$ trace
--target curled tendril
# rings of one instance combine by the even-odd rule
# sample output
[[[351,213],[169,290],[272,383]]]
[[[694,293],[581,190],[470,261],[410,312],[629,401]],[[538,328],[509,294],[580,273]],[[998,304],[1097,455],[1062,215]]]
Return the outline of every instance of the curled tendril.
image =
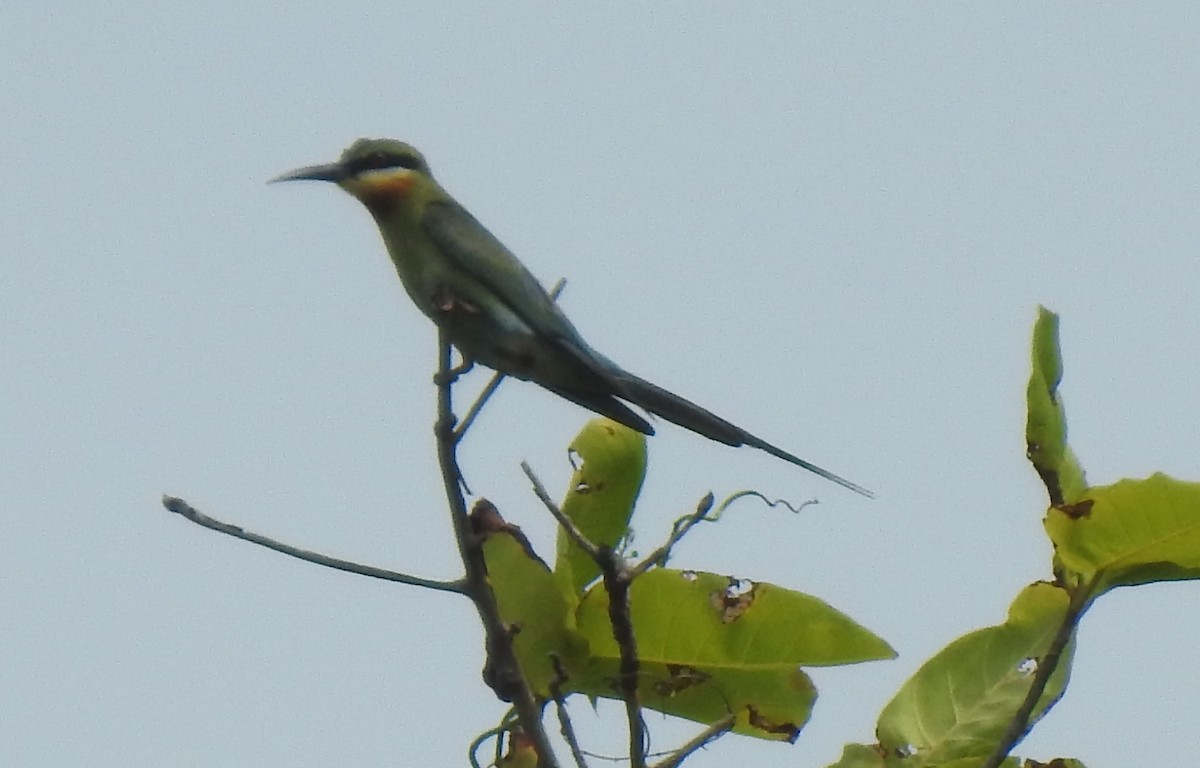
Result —
[[[711,521],[717,521],[734,502],[747,497],[753,497],[763,502],[769,507],[783,507],[795,514],[799,514],[805,507],[819,503],[815,498],[802,502],[797,506],[785,499],[780,498],[772,500],[761,493],[753,490],[743,490],[734,493],[723,500],[707,518]]]

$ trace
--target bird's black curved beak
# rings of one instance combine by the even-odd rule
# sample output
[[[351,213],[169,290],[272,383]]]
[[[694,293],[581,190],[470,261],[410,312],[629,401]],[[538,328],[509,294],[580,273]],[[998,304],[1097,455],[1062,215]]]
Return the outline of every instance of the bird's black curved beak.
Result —
[[[285,173],[269,180],[269,183],[297,180],[313,180],[338,183],[347,177],[346,171],[341,164],[337,163],[309,166]]]

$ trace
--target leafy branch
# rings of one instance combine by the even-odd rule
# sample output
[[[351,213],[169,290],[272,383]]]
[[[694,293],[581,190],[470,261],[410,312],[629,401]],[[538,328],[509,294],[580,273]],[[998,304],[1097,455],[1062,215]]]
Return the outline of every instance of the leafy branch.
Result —
[[[551,702],[575,766],[585,768],[589,756],[573,729],[569,709],[572,694],[623,702],[631,767],[650,768],[645,708],[692,720],[703,726],[696,736],[652,766],[675,768],[714,739],[731,732],[764,739],[794,742],[811,714],[816,690],[804,667],[855,663],[894,656],[886,643],[819,599],[771,584],[731,576],[666,567],[680,542],[702,522],[717,522],[735,501],[750,498],[797,512],[814,501],[795,506],[752,491],[737,492],[718,504],[710,492],[674,522],[664,541],[638,562],[629,562],[623,551],[646,469],[645,437],[607,419],[592,419],[569,446],[575,471],[562,502],[554,500],[528,464],[521,464],[537,498],[557,523],[558,538],[553,566],[540,558],[522,532],[481,496],[469,513],[456,450],[503,377],[494,377],[457,423],[452,407],[452,386],[470,365],[452,366],[452,348],[442,339],[437,375],[436,447],[463,576],[447,582],[343,560],[287,544],[205,515],[179,497],[163,496],[164,507],[197,525],[325,567],[468,597],[481,617],[487,652],[485,679],[498,698],[513,705],[508,716],[470,746],[472,765],[482,745],[494,739],[496,765],[559,766],[543,720]],[[1066,691],[1080,619],[1092,604],[1112,589],[1168,580],[1200,579],[1200,485],[1160,475],[1091,487],[1067,440],[1057,316],[1043,309],[1035,326],[1026,431],[1027,456],[1045,485],[1050,505],[1043,524],[1055,548],[1050,578],[1020,590],[1002,623],[967,633],[936,653],[904,684],[878,717],[874,744],[849,744],[834,768],[1011,768],[1019,763],[1010,753]],[[1078,761],[1055,760],[1051,764],[1079,766]]]

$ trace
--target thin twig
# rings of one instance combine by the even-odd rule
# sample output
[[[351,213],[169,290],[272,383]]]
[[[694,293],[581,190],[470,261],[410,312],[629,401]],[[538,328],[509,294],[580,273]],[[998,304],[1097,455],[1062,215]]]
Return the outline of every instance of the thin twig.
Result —
[[[550,298],[555,301],[560,297],[567,284],[566,278],[560,278],[554,285],[549,292]]]
[[[692,754],[732,730],[735,720],[735,716],[731,714],[710,725],[695,737],[680,747],[664,760],[656,764],[651,768],[677,768]]]
[[[520,465],[533,487],[535,494],[567,534],[569,538],[596,562],[600,564],[603,553],[602,548],[590,541],[574,523],[562,511],[551,498],[541,481],[535,474],[527,462],[522,461]]]
[[[636,576],[654,567],[665,565],[672,550],[694,526],[701,522],[717,522],[729,507],[735,502],[743,498],[750,497],[758,498],[770,507],[781,506],[797,514],[807,506],[819,503],[815,500],[804,501],[798,507],[783,499],[771,500],[759,492],[751,490],[743,490],[735,493],[725,499],[713,510],[714,496],[710,493],[700,500],[694,512],[676,520],[667,541],[631,569]]]
[[[639,575],[656,566],[665,565],[671,550],[697,523],[705,521],[713,521],[717,518],[707,516],[713,505],[714,495],[710,492],[698,502],[696,510],[692,513],[676,520],[672,527],[672,531],[666,542],[651,553],[639,563],[631,568],[634,575]]]
[[[481,411],[483,407],[496,391],[507,375],[497,371],[482,390],[465,414],[454,431],[454,440],[460,442]],[[551,299],[556,300],[560,296],[566,285],[566,278],[560,278],[549,293]]]
[[[618,687],[625,705],[630,742],[630,768],[645,768],[648,743],[645,723],[641,709],[638,688],[640,665],[630,607],[629,594],[633,574],[625,568],[621,556],[610,550],[604,550],[597,562],[602,573],[604,586],[608,597],[608,613],[613,635],[619,650]]]
[[[483,407],[495,392],[506,377],[504,373],[496,372],[489,381],[472,404],[454,431],[453,436],[456,442],[461,441],[481,411]]]
[[[541,719],[541,711],[515,657],[511,635],[501,617],[495,597],[489,585],[480,539],[471,530],[465,501],[460,490],[462,478],[457,462],[451,392],[452,381],[441,375],[451,370],[451,346],[444,332],[439,332],[439,345],[438,414],[435,429],[439,462],[457,544],[464,567],[467,593],[475,605],[485,629],[488,666],[493,687],[511,700],[518,713],[522,730],[531,741],[538,755],[538,768],[559,768]]]
[[[311,551],[298,548],[261,535],[246,531],[241,527],[214,519],[200,512],[181,498],[164,495],[161,502],[165,508],[205,528],[229,535],[311,563],[369,577],[442,591],[466,594],[466,585],[462,580],[448,581],[432,580],[331,557]]]
[[[1080,620],[1090,601],[1092,593],[1099,577],[1091,582],[1076,584],[1061,622],[1045,653],[1039,660],[1025,699],[1017,710],[1004,735],[982,768],[998,768],[1012,750],[1027,734],[1030,728],[1030,721],[1050,679],[1060,663],[1063,652],[1072,638]]]
[[[562,684],[569,678],[558,654],[551,654],[551,659],[555,672],[555,677],[551,682],[549,687],[556,709],[560,724],[560,731],[569,747],[577,768],[587,768],[586,760],[573,727],[563,696],[561,689]]]
[[[636,647],[636,640],[628,600],[629,589],[635,574],[627,568],[621,555],[608,547],[602,547],[592,543],[552,500],[544,486],[528,464],[523,461],[520,466],[532,484],[535,494],[575,544],[588,554],[600,569],[608,599],[609,617],[613,635],[620,652],[618,683],[625,705],[630,739],[630,754],[631,768],[645,768],[647,743],[646,729],[640,706],[638,690],[639,664]]]

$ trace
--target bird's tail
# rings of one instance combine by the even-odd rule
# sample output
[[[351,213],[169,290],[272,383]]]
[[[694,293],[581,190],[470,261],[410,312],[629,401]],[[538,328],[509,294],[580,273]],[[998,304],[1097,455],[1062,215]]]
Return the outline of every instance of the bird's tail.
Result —
[[[789,453],[722,418],[704,408],[652,383],[623,371],[616,378],[621,390],[620,397],[660,417],[710,439],[734,447],[745,445],[757,448],[867,497],[873,498],[874,493],[827,470]]]

